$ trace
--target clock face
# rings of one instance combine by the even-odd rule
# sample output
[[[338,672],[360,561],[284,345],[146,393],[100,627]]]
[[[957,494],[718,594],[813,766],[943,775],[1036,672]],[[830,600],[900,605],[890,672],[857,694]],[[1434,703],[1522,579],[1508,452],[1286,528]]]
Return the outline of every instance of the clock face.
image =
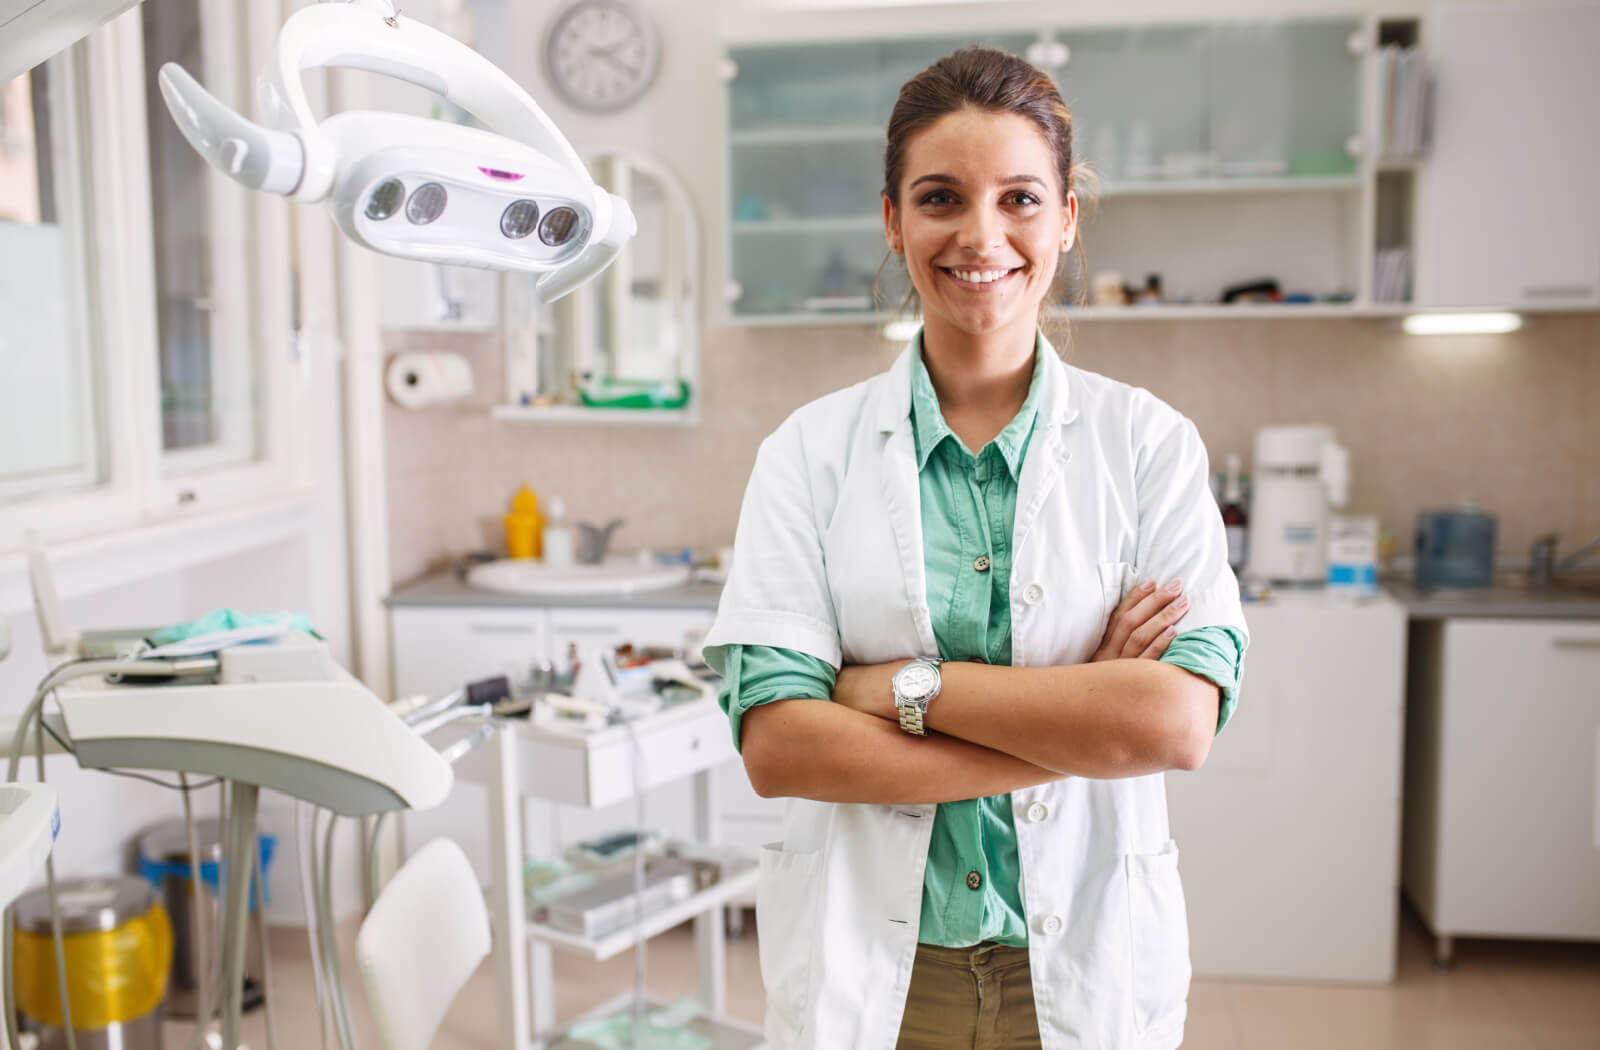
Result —
[[[545,51],[546,66],[553,85],[573,105],[592,112],[608,112],[622,109],[640,97],[654,78],[659,56],[658,43],[654,28],[644,15],[622,0],[578,0],[558,16],[548,36]]]
[[[899,683],[902,694],[908,698],[918,700],[931,694],[938,680],[938,676],[934,669],[924,664],[911,664],[899,672]]]

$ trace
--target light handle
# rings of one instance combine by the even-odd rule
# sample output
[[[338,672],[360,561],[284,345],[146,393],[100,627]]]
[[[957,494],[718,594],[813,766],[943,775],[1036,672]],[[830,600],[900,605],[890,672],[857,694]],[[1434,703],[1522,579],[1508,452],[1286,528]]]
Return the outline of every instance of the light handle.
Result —
[[[168,61],[158,72],[158,84],[171,116],[191,146],[214,167],[247,188],[288,195],[299,186],[305,169],[305,148],[296,134],[267,128],[253,122],[216,98],[180,65]]]

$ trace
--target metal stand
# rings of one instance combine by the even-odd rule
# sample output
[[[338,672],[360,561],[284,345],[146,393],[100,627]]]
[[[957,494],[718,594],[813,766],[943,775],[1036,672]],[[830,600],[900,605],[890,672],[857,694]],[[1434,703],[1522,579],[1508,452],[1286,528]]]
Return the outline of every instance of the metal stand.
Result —
[[[233,781],[226,838],[227,878],[223,914],[222,965],[223,981],[222,1050],[236,1050],[239,1046],[238,1034],[243,1005],[243,988],[251,883],[257,869],[255,859],[257,810],[260,790],[257,785]]]

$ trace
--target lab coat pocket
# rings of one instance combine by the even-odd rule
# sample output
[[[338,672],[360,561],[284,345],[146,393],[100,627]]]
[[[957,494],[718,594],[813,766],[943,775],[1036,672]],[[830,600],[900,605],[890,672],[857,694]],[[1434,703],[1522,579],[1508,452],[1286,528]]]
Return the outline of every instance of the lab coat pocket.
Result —
[[[1133,563],[1120,561],[1099,562],[1097,566],[1103,597],[1103,619],[1107,624],[1111,615],[1126,594],[1140,582],[1139,570]]]
[[[768,1010],[769,1033],[774,1020],[792,1034],[801,1034],[806,1027],[811,979],[811,959],[819,896],[822,890],[819,868],[820,851],[788,852],[775,843],[762,847],[756,905],[759,957]]]
[[[1160,853],[1145,855],[1134,854],[1127,857],[1132,999],[1136,1029],[1145,1036],[1181,1031],[1186,1012],[1186,1001],[1191,975],[1186,910],[1178,867],[1178,849],[1171,839]]]

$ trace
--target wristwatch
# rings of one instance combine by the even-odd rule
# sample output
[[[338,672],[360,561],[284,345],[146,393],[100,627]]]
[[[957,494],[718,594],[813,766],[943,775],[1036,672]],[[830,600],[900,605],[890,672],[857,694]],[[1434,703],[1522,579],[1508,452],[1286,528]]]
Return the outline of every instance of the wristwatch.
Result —
[[[918,736],[926,735],[925,716],[929,704],[939,695],[941,688],[940,659],[918,659],[901,668],[893,677],[892,682],[900,726],[903,731]]]

